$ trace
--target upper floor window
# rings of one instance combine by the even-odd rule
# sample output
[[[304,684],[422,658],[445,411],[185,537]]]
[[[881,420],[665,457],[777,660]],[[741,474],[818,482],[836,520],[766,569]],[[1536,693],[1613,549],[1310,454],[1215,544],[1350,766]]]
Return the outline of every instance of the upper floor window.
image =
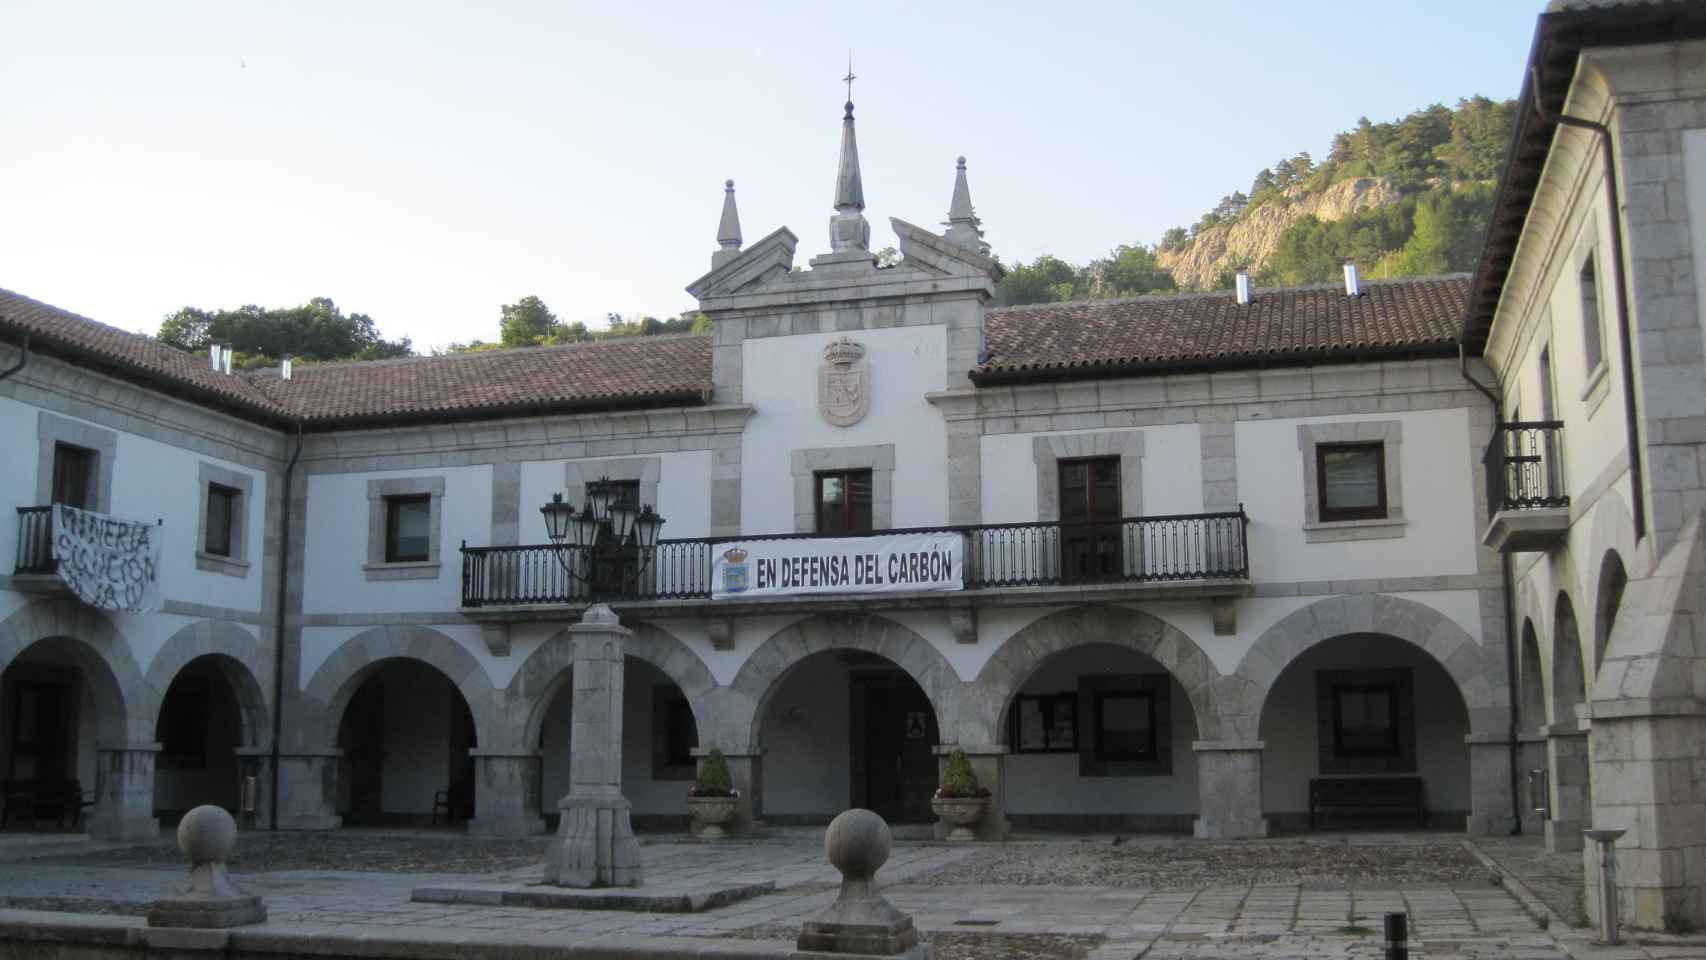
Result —
[[[220,557],[229,557],[233,555],[235,517],[240,494],[238,489],[211,482],[207,487],[205,531],[203,549],[205,553]]]
[[[1319,516],[1321,522],[1379,519],[1387,517],[1384,443],[1368,443],[1320,444],[1316,445]]]
[[[1059,509],[1062,575],[1065,580],[1081,580],[1120,575],[1122,568],[1120,521],[1122,512],[1120,472],[1120,459],[1116,457],[1059,460]]]
[[[411,494],[385,497],[386,521],[385,562],[420,562],[429,560],[431,533],[431,494]]]
[[[97,453],[91,449],[59,441],[53,447],[52,502],[82,509],[91,509]]]
[[[1594,258],[1590,255],[1583,264],[1579,277],[1581,302],[1584,361],[1588,375],[1598,369],[1603,360],[1603,348],[1598,294]]]
[[[872,499],[873,486],[871,469],[834,470],[815,473],[816,532],[830,535],[868,533],[872,530]]]
[[[589,559],[589,575],[592,592],[600,594],[634,593],[638,585],[638,543],[631,532],[626,542],[618,543],[614,539],[612,524],[607,520],[599,540]],[[610,502],[610,509],[620,508],[637,511],[640,507],[640,481],[636,479],[602,481],[614,494]],[[586,484],[589,501],[593,482]]]

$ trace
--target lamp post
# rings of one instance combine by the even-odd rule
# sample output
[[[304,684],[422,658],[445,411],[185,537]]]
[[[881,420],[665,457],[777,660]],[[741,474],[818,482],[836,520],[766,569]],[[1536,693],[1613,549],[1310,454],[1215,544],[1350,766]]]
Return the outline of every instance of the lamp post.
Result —
[[[579,512],[559,493],[552,494],[552,500],[540,508],[555,555],[569,577],[593,587],[595,580],[595,563],[601,553],[613,555],[618,568],[617,584],[625,584],[628,555],[622,548],[634,547],[634,578],[636,582],[651,560],[664,519],[649,504],[636,507],[622,502],[619,484],[605,476],[588,485],[587,498]]]

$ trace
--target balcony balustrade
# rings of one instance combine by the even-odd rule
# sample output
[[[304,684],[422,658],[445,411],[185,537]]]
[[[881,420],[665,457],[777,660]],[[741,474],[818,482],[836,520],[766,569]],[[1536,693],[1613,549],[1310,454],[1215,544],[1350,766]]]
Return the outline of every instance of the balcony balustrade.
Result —
[[[1482,542],[1503,552],[1542,551],[1561,540],[1568,528],[1570,499],[1562,482],[1562,421],[1505,422],[1497,427],[1483,457],[1490,522]]]
[[[48,506],[17,507],[18,522],[17,545],[14,573],[18,575],[53,575],[56,571],[56,564],[52,556],[52,508]]]

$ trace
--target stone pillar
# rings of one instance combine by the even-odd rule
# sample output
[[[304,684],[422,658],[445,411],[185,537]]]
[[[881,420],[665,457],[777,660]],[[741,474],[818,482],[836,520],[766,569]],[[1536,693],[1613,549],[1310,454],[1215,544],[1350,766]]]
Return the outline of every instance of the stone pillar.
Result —
[[[270,826],[271,808],[271,748],[263,746],[235,748],[238,760],[237,789],[238,804],[236,814],[240,827],[246,830],[265,829]],[[252,817],[242,809],[243,786],[245,778],[255,777],[255,808]]]
[[[642,878],[639,848],[630,823],[630,804],[621,793],[625,640],[631,635],[607,605],[595,604],[586,611],[580,623],[568,628],[573,648],[572,675],[573,690],[570,770],[571,790],[558,804],[561,816],[558,834],[547,855],[544,878],[547,883],[572,887],[639,886]]]
[[[1572,721],[1568,723],[1549,725],[1542,730],[1547,739],[1547,767],[1549,771],[1549,796],[1550,816],[1544,827],[1546,849],[1552,853],[1577,851],[1583,847],[1582,830],[1590,826],[1588,805],[1588,782],[1589,770],[1586,729]]]
[[[115,745],[97,745],[95,805],[87,823],[87,832],[92,837],[108,840],[155,840],[159,833],[159,821],[153,815],[155,758],[161,747],[160,743],[128,743]]]
[[[735,815],[722,829],[729,836],[750,834],[763,827],[761,812],[762,796],[762,749],[755,749],[751,752],[723,754],[733,787],[739,792],[740,796]],[[709,751],[710,747],[697,747],[691,752],[702,766],[702,759]],[[690,831],[695,837],[700,834],[701,824],[690,821]]]
[[[972,828],[978,841],[1005,841],[1011,833],[1011,825],[1005,810],[1005,757],[1009,749],[1001,745],[943,745],[936,748],[938,759],[938,785],[942,781],[948,755],[957,748],[965,753],[980,784],[990,791],[989,802],[982,817]],[[940,840],[945,838],[950,828],[938,820],[933,829],[935,838]]]
[[[1511,742],[1506,733],[1470,734],[1464,738],[1469,750],[1471,801],[1465,831],[1472,836],[1497,836],[1509,834],[1515,825],[1512,813]]]
[[[1263,814],[1262,797],[1262,755],[1264,743],[1258,740],[1193,741],[1199,776],[1199,814],[1194,823],[1193,834],[1200,839],[1227,839],[1268,836],[1268,822]]]
[[[337,813],[337,778],[342,749],[296,749],[281,753],[279,757],[279,828],[286,830],[321,830],[336,829],[341,826],[341,817]]]
[[[539,802],[543,755],[537,752],[489,751],[476,748],[468,751],[475,761],[475,815],[468,825],[468,833],[475,835],[500,836],[525,836],[545,832]]]

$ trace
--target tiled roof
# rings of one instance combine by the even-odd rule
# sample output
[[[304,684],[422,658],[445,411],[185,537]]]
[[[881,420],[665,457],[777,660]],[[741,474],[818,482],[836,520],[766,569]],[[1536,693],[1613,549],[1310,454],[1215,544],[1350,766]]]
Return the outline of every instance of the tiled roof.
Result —
[[[711,383],[710,338],[703,336],[664,336],[450,356],[319,364],[296,363],[292,379],[284,382],[275,371],[226,375],[213,371],[205,354],[184,352],[144,335],[126,332],[0,288],[0,328],[31,335],[33,348],[99,367],[248,416],[273,422],[304,421],[309,424],[427,418],[513,411],[690,402],[706,395]]]
[[[988,313],[985,340],[987,361],[972,371],[973,380],[995,381],[1029,373],[1070,377],[1074,371],[1193,367],[1279,359],[1309,360],[1444,350],[1453,344],[1462,319],[1468,286],[1467,274],[1363,283],[1359,297],[1348,298],[1341,283],[1254,291],[1251,304],[1239,306],[1232,291],[1001,308]]]

